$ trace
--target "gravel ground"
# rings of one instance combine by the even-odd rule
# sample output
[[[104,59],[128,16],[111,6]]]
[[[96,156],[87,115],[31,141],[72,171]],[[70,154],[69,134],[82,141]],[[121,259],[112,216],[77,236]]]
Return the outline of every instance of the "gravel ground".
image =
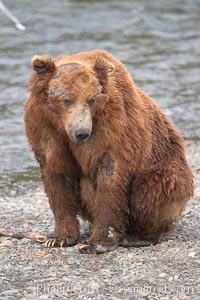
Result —
[[[188,159],[193,170],[195,178],[195,197],[190,201],[177,225],[176,231],[164,238],[160,244],[144,248],[120,248],[113,252],[101,255],[81,255],[74,247],[46,249],[42,244],[25,239],[19,240],[0,236],[0,299],[111,299],[127,299],[131,300],[138,299],[200,299],[200,203],[200,141],[186,141],[187,147]],[[11,197],[0,196],[1,210],[0,227],[16,230],[37,232],[45,235],[53,232],[54,220],[42,188],[41,186],[35,190],[29,190],[23,195]],[[88,224],[82,223],[82,234],[88,231]]]

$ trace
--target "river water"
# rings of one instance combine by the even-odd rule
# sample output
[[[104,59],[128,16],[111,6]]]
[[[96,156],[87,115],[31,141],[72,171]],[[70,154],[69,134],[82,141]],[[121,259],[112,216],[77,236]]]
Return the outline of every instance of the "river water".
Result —
[[[32,56],[36,54],[48,54],[54,57],[58,55],[98,48],[107,50],[125,63],[135,82],[156,101],[173,121],[185,138],[200,139],[200,18],[200,0],[173,0],[95,1],[69,1],[65,0],[53,1],[44,0],[36,1],[21,0],[17,1],[9,0],[3,0],[12,12],[26,27],[26,31],[22,32],[16,29],[10,21],[0,12],[0,142],[0,188],[3,190],[20,183],[32,181],[39,182],[38,168],[24,136],[23,121],[23,103],[27,95],[27,82],[31,72],[30,61]]]

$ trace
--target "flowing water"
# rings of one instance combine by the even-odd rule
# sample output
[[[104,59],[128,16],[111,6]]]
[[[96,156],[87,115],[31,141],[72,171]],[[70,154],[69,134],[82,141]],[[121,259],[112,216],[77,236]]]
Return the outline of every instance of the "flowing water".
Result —
[[[27,95],[27,82],[31,72],[30,61],[32,56],[36,54],[48,54],[54,57],[58,55],[98,48],[104,49],[109,51],[125,63],[135,82],[155,100],[172,120],[186,138],[199,139],[200,135],[200,49],[200,0],[173,0],[95,1],[69,1],[65,0],[53,1],[42,0],[36,1],[18,0],[20,1],[3,0],[12,12],[26,27],[26,31],[22,32],[16,29],[10,21],[0,12],[0,118],[0,186],[2,190],[18,184],[32,180],[38,182],[38,168],[24,136],[23,121],[23,103]]]

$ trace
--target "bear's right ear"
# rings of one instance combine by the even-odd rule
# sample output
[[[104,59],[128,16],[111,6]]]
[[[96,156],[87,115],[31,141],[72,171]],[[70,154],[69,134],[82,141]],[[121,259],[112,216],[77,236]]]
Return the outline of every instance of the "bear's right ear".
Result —
[[[49,56],[44,56],[46,55],[41,56],[35,55],[32,59],[32,66],[34,70],[35,71],[39,74],[51,73],[54,72],[55,68],[56,68],[55,65],[54,60]]]
[[[112,73],[114,69],[114,65],[111,62],[104,58],[100,56],[98,57],[97,57],[93,68],[96,73],[101,85],[104,86],[106,85],[108,77],[108,75]]]

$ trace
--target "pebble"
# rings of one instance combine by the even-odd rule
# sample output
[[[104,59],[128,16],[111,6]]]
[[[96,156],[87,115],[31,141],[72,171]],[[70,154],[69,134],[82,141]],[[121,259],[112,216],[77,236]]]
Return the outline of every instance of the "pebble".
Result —
[[[12,197],[16,196],[17,195],[17,191],[15,190],[11,190],[10,195]]]
[[[93,281],[92,281],[88,283],[88,288],[91,290],[97,290],[101,287],[100,286],[97,282]]]
[[[200,260],[195,260],[195,263],[200,266]]]
[[[160,273],[159,276],[161,278],[163,278],[167,276],[169,274],[165,273]]]
[[[0,242],[0,247],[12,247],[13,245],[13,244],[12,240],[7,240],[3,241],[1,244]]]
[[[48,254],[48,251],[45,251],[39,250],[34,253],[38,256],[40,256],[42,257]]]
[[[175,281],[177,281],[179,277],[179,275],[175,275],[174,278]]]
[[[45,300],[49,299],[49,296],[47,295],[42,295],[38,298],[41,300]]]
[[[188,255],[189,257],[194,258],[194,256],[198,253],[192,252],[191,251]]]
[[[0,292],[0,297],[5,295],[6,296],[11,296],[9,295],[13,296],[19,293],[20,292],[16,289],[9,289],[11,290],[7,290],[1,293]]]

